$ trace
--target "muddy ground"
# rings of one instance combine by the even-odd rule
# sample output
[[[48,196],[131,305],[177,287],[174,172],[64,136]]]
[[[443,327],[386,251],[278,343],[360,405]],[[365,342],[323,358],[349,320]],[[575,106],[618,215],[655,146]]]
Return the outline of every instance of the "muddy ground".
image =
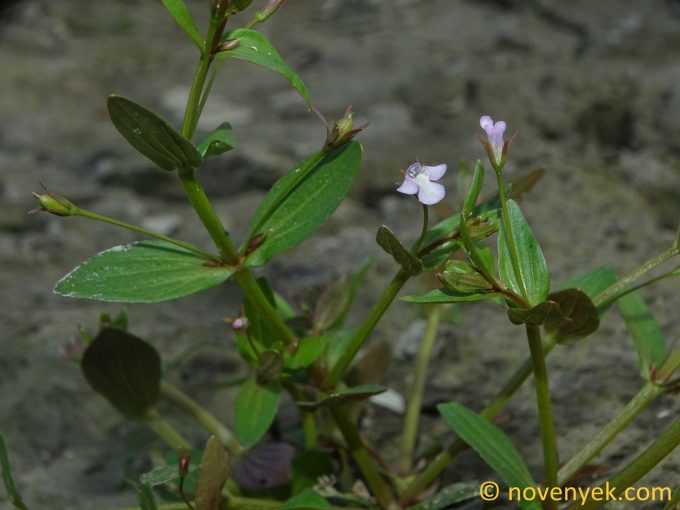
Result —
[[[478,119],[484,112],[508,121],[510,131],[519,133],[508,168],[510,177],[543,165],[548,172],[524,206],[549,263],[554,283],[577,272],[608,263],[622,274],[671,244],[680,217],[680,3],[676,0],[599,1],[509,0],[293,0],[262,29],[306,82],[318,108],[332,118],[353,104],[357,121],[372,123],[361,137],[366,153],[360,177],[347,200],[317,237],[272,264],[266,273],[281,292],[291,297],[356,269],[378,251],[372,239],[383,222],[405,238],[417,235],[420,211],[415,201],[393,192],[400,170],[414,160],[451,165],[444,181],[452,191],[458,182],[456,164],[482,157]],[[77,324],[93,328],[101,312],[116,313],[118,306],[59,298],[50,291],[58,278],[95,252],[137,237],[104,225],[40,214],[27,217],[40,178],[81,206],[209,246],[172,175],[157,171],[129,147],[108,122],[104,99],[111,91],[129,96],[179,123],[197,52],[153,0],[114,0],[105,2],[28,0],[6,14],[0,29],[0,259],[1,265],[0,426],[9,444],[18,482],[32,510],[105,510],[134,504],[124,478],[147,467],[136,448],[153,444],[153,437],[140,426],[124,421],[85,385],[76,365],[60,361],[56,351],[75,334]],[[226,226],[237,238],[245,233],[248,216],[273,180],[323,143],[322,127],[284,80],[246,63],[234,62],[218,82],[201,126],[207,130],[228,119],[237,131],[238,150],[200,171]],[[562,458],[566,459],[623,406],[641,385],[630,340],[616,311],[609,313],[599,332],[580,344],[555,351],[549,362]],[[500,310],[484,305],[467,309],[461,324],[442,327],[425,407],[451,399],[477,408],[527,354],[521,328],[508,326]],[[128,306],[133,332],[150,339],[170,361],[192,343],[215,340],[231,347],[233,342],[220,319],[235,312],[239,299],[236,287],[229,285],[171,303]],[[245,373],[232,351],[206,347],[168,376],[228,421],[234,390],[214,385]],[[662,397],[596,460],[611,469],[625,465],[679,414],[678,398]],[[374,336],[400,347],[385,383],[400,392],[409,387],[408,370],[422,320],[418,307],[397,304]],[[508,407],[506,428],[539,477],[541,459],[532,388],[528,384]],[[670,343],[680,330],[678,283],[667,281],[644,293]],[[357,303],[357,319],[369,307],[396,268],[387,257],[378,255]],[[393,457],[399,421],[387,411],[370,410],[370,434]],[[490,472],[469,453],[447,473],[448,481],[486,479]],[[680,481],[680,455],[676,452],[642,482],[646,485],[670,485]],[[447,433],[440,421],[429,417],[423,443]],[[436,210],[441,217],[459,207],[454,191]],[[180,419],[181,429],[199,445],[205,436]],[[658,503],[610,504],[615,509],[661,508]],[[200,13],[206,1],[190,1],[193,12]],[[10,506],[0,493],[0,508]]]

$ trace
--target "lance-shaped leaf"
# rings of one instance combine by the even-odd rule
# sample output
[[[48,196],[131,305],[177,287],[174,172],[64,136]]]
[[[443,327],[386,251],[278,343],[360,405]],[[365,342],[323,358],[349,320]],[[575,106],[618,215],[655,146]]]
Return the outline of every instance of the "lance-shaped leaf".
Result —
[[[447,486],[440,490],[436,495],[431,497],[414,507],[411,510],[444,510],[464,501],[476,498],[479,494],[479,490],[480,484],[464,483],[455,483],[455,484]]]
[[[167,122],[157,115],[144,107],[124,97],[112,94],[107,100],[107,104],[110,117],[114,125],[121,134],[136,150],[149,159],[162,169],[170,171],[180,168],[188,168],[197,167],[202,161],[202,155],[193,144],[170,126]]]
[[[600,322],[599,314],[598,310],[586,293],[578,289],[571,288],[551,293],[548,297],[549,300],[558,304],[561,311],[566,320],[556,316],[550,318],[545,323],[545,330],[551,333],[556,332],[560,343],[578,338],[584,337],[592,333],[598,329]]]
[[[233,149],[236,144],[231,125],[227,122],[224,122],[205,137],[196,146],[202,157],[217,156]]]
[[[667,353],[664,338],[655,318],[643,300],[637,292],[631,292],[619,298],[617,305],[635,345],[638,357],[639,372],[645,380],[650,378],[650,371],[652,367],[660,367],[666,359]]]
[[[196,501],[196,510],[220,510],[221,492],[229,477],[230,471],[230,462],[228,454],[220,442],[215,436],[211,436],[208,441],[204,450],[198,474]]]
[[[505,481],[508,486],[521,488],[537,486],[521,456],[510,440],[501,429],[469,409],[456,403],[447,403],[438,406],[438,410],[448,424],[462,440],[472,447],[493,470]],[[520,501],[520,507],[527,510],[541,509],[539,501]]]
[[[585,273],[577,275],[569,279],[559,286],[560,290],[575,288],[580,290],[592,299],[611,285],[616,282],[616,275],[612,268],[608,266],[601,266]]]
[[[508,200],[507,204],[510,224],[519,263],[519,275],[525,286],[529,303],[535,305],[545,300],[549,292],[550,282],[547,266],[539,245],[532,231],[524,218],[518,205],[513,200]],[[518,295],[522,295],[520,284],[517,279],[513,265],[511,250],[508,240],[508,234],[502,221],[498,238],[498,266],[500,279]]]
[[[484,291],[474,292],[462,292],[444,288],[440,288],[431,291],[425,294],[417,295],[410,295],[400,298],[404,301],[425,304],[430,303],[464,303],[497,298],[500,294],[493,292]]]
[[[0,471],[2,474],[3,481],[8,497],[17,510],[28,510],[28,507],[24,503],[20,494],[15,484],[10,463],[6,445],[3,435],[0,432]]]
[[[295,402],[299,407],[306,410],[315,410],[321,407],[328,407],[340,405],[363,400],[386,391],[384,387],[372,384],[365,384],[327,394],[322,394],[314,402]]]
[[[137,495],[137,502],[140,510],[158,510],[158,508],[153,492],[149,486],[145,485],[140,485],[136,487]]]
[[[103,396],[127,418],[140,417],[157,402],[160,393],[161,365],[160,357],[155,349],[148,343],[128,333],[117,329],[103,329],[84,351],[81,362],[81,369],[86,379],[92,388]]]
[[[338,207],[349,190],[360,166],[362,150],[358,143],[350,142],[328,153],[319,152],[302,162],[277,181],[258,207],[252,219],[246,244],[258,235],[262,236],[262,242],[246,256],[246,265],[252,267],[262,265],[276,255],[299,244],[318,230]]]
[[[322,332],[331,327],[341,316],[346,310],[349,305],[351,298],[351,282],[350,278],[346,276],[342,276],[327,287],[321,294],[315,304],[312,319],[313,329],[318,332]]]
[[[570,319],[564,315],[560,308],[559,304],[551,300],[546,300],[533,307],[527,309],[521,308],[512,308],[508,310],[508,317],[513,324],[527,324],[537,326],[543,325],[547,323],[556,324],[560,324]]]
[[[383,225],[378,230],[376,236],[376,241],[381,248],[387,253],[391,255],[407,274],[414,276],[422,272],[423,268],[422,262],[414,255],[410,251],[407,247],[403,245],[389,228]]]
[[[259,32],[251,29],[240,28],[226,32],[222,37],[221,41],[239,41],[237,45],[231,49],[215,53],[215,59],[234,58],[249,61],[274,71],[284,76],[307,103],[311,106],[311,100],[306,87],[303,82],[287,64],[265,36]]]
[[[281,396],[281,387],[279,381],[272,381],[266,384],[259,384],[256,379],[252,378],[245,381],[241,386],[237,394],[235,404],[235,421],[234,432],[239,441],[244,448],[249,448],[255,445],[265,434],[273,422],[277,414]]]
[[[101,252],[83,263],[61,279],[55,287],[55,293],[70,297],[112,302],[139,303],[151,303],[164,301],[192,294],[223,283],[235,271],[232,267],[218,266],[192,252],[165,241],[151,240],[119,246]]]
[[[204,42],[201,36],[198,28],[190,14],[184,0],[162,0],[166,8],[175,21],[192,40],[201,51],[204,47]]]

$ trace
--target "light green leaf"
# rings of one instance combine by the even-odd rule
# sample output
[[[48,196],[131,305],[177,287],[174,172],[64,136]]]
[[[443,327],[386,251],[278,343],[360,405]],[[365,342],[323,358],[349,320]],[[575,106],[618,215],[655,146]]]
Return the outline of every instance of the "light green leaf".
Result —
[[[631,292],[618,299],[617,305],[637,350],[639,370],[644,379],[649,380],[651,376],[650,371],[652,367],[659,368],[667,358],[667,352],[664,339],[655,318],[643,300],[637,292]]]
[[[535,305],[545,300],[549,292],[550,282],[547,266],[541,250],[532,231],[524,218],[518,205],[513,200],[508,200],[507,204],[510,224],[519,261],[520,276],[526,288],[528,301],[531,305]],[[513,266],[511,252],[504,224],[501,222],[498,239],[498,262],[500,279],[518,295],[522,295],[520,284],[517,280]]]
[[[310,365],[321,356],[328,344],[328,338],[324,337],[305,337],[300,340],[296,352],[292,355],[288,355],[285,359],[285,367],[291,370],[305,368]]]
[[[198,28],[191,16],[184,1],[182,0],[162,0],[166,8],[175,21],[193,41],[200,50],[203,50],[205,45]]]
[[[119,246],[101,252],[83,263],[61,279],[55,287],[55,293],[69,297],[114,302],[139,303],[151,303],[169,300],[195,293],[223,283],[233,272],[233,268],[225,266],[216,266],[209,261],[185,249],[164,241],[150,240]]]
[[[537,486],[521,456],[510,440],[501,429],[469,409],[457,403],[439,404],[438,409],[443,418],[459,437],[471,446],[482,458],[505,482],[508,486],[521,488]],[[524,501],[519,504],[524,509],[541,509],[539,501]]]
[[[411,510],[443,510],[449,508],[458,503],[478,497],[480,484],[462,483],[456,483],[445,487],[439,491],[436,495],[431,497],[414,507],[411,507]]]
[[[462,213],[465,219],[469,218],[473,211],[482,188],[484,180],[484,166],[479,159],[476,164],[470,189],[464,201],[463,209]]]
[[[121,330],[110,328],[103,329],[84,351],[81,362],[81,369],[90,386],[104,397],[125,416],[129,418],[143,416],[157,401],[160,395],[161,363],[159,354],[149,343]]]
[[[559,286],[559,290],[563,290],[573,288],[579,289],[592,299],[611,285],[616,282],[617,278],[612,268],[608,266],[601,266],[584,273],[580,274],[570,278]]]
[[[317,400],[313,402],[295,402],[299,407],[306,410],[315,410],[321,407],[328,407],[364,400],[370,397],[384,392],[386,389],[381,386],[373,384],[364,384],[326,394],[321,394]]]
[[[360,166],[362,150],[358,143],[351,142],[329,153],[317,153],[301,163],[277,181],[258,207],[252,220],[248,236],[249,241],[258,235],[263,235],[263,241],[258,247],[247,254],[246,265],[250,267],[262,265],[276,255],[299,244],[318,230],[338,207],[349,190]]]
[[[273,422],[278,410],[281,394],[280,382],[273,381],[265,385],[259,384],[253,377],[243,383],[238,392],[235,403],[235,435],[244,448],[249,448],[255,445],[265,434]]]
[[[281,510],[322,510],[330,508],[329,502],[312,489],[308,488],[284,502],[281,506]]]
[[[196,510],[220,510],[221,492],[229,477],[230,471],[230,463],[229,456],[221,443],[215,436],[211,436],[208,440],[202,456],[201,463],[198,473],[196,500]]]
[[[461,303],[478,301],[486,299],[492,299],[498,297],[499,293],[489,292],[474,292],[466,293],[444,288],[433,290],[425,294],[417,295],[410,295],[402,297],[401,300],[416,303]]]
[[[116,95],[110,95],[107,104],[110,117],[114,125],[124,138],[139,152],[164,170],[170,171],[180,168],[188,168],[197,167],[202,161],[202,156],[193,144],[170,126],[167,122],[157,115],[144,107],[126,98]]]
[[[150,471],[141,475],[140,480],[141,483],[150,487],[154,487],[178,480],[180,477],[179,471],[177,463],[171,465],[169,464],[158,466],[154,468]],[[196,466],[194,465],[189,465],[189,472],[195,471]]]
[[[238,40],[239,44],[235,48],[215,54],[216,59],[232,58],[231,57],[248,61],[259,65],[274,71],[284,76],[311,107],[311,100],[305,85],[302,81],[286,63],[266,37],[259,32],[254,30],[242,28],[238,28],[225,33],[221,39],[223,42],[229,40]]]
[[[205,137],[196,146],[202,157],[216,156],[231,150],[235,147],[236,144],[231,125],[227,122],[224,122]]]

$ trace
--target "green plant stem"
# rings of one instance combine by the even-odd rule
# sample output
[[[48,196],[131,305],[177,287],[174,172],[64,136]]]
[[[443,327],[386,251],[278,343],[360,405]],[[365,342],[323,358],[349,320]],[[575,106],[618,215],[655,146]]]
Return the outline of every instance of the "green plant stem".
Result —
[[[352,456],[362,474],[365,479],[367,485],[380,507],[384,509],[388,509],[392,503],[392,497],[386,484],[366,448],[354,424],[349,417],[347,409],[339,406],[331,408],[331,414],[336,424],[340,430],[346,442]]]
[[[194,253],[204,258],[211,260],[218,260],[217,256],[201,249],[189,243],[160,234],[139,226],[131,224],[112,218],[79,208],[75,215],[110,224],[125,229],[152,237],[176,245]]]
[[[357,354],[405,283],[409,280],[410,275],[401,268],[393,278],[388,286],[363,321],[351,339],[347,347],[330,371],[323,384],[325,388],[334,388],[344,376],[347,369]],[[420,236],[411,249],[412,253],[416,256],[426,236],[429,222],[429,209],[423,204],[423,221]]]
[[[540,327],[527,324],[526,329],[531,355],[540,424],[544,458],[545,482],[546,487],[557,487],[558,457],[557,446],[548,378],[541,338]],[[545,510],[552,510],[557,508],[556,501],[548,500],[545,504]]]
[[[515,274],[515,278],[519,285],[522,297],[528,300],[528,295],[525,284],[521,274],[519,263],[518,254],[513,234],[510,223],[507,205],[507,200],[504,187],[502,172],[502,168],[498,168],[496,172],[499,194],[502,212],[502,219],[510,252],[513,269]]]
[[[606,306],[620,297],[621,292],[625,291],[626,287],[646,273],[666,261],[680,253],[680,246],[675,245],[648,260],[634,270],[618,280],[612,285],[599,294],[593,300],[599,308]]]
[[[423,471],[416,476],[401,494],[400,503],[405,504],[411,502],[431,484],[457,456],[468,448],[467,444],[457,437],[447,448],[436,456]],[[527,357],[519,369],[515,371],[495,397],[491,400],[479,414],[490,421],[497,415],[532,373],[532,359]],[[557,339],[554,335],[550,335],[544,340],[543,349],[545,355],[549,354],[557,343]]]
[[[243,449],[231,431],[227,428],[213,415],[204,408],[197,402],[183,392],[166,381],[162,381],[160,389],[162,395],[183,411],[190,416],[200,425],[205,429],[216,436],[225,447],[233,454],[238,455],[242,453]]]
[[[305,448],[308,450],[315,450],[318,444],[318,436],[314,413],[312,412],[303,410],[298,408],[302,424],[305,444]],[[283,379],[283,381],[286,388],[294,401],[303,401],[304,397],[301,391],[292,381]]]
[[[680,443],[680,419],[677,419],[656,441],[624,468],[600,487],[615,487],[617,496],[636,482],[650,471],[677,447]],[[590,499],[584,504],[579,501],[575,502],[568,506],[565,510],[595,510],[605,505],[607,501],[597,501]]]
[[[599,432],[592,440],[564,465],[558,472],[558,483],[563,486],[566,483],[588,462],[594,457],[620,433],[643,410],[664,390],[661,387],[652,383],[647,383],[643,387],[611,421],[603,428]]]
[[[660,368],[656,371],[654,379],[662,383],[667,381],[680,367],[680,349],[671,354]]]
[[[414,370],[414,379],[410,387],[411,391],[407,401],[407,409],[405,414],[399,462],[399,468],[406,473],[411,467],[416,441],[419,421],[428,368],[432,350],[435,342],[442,315],[442,305],[433,305],[428,309],[426,328],[420,343]]]
[[[3,435],[0,432],[0,471],[2,475],[4,485],[8,496],[11,502],[17,510],[29,510],[25,504],[15,484],[10,463],[6,445]]]
[[[175,450],[182,448],[191,449],[191,444],[164,419],[155,408],[150,408],[142,418],[145,424],[165,442],[169,446]]]

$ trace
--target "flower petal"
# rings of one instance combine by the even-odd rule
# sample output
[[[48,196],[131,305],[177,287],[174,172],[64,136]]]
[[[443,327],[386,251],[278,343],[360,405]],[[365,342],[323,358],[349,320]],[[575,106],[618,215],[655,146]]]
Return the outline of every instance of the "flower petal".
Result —
[[[408,177],[405,177],[404,181],[396,191],[409,195],[412,195],[418,193],[419,187],[417,183],[412,179]]]
[[[480,118],[480,126],[486,131],[490,128],[492,128],[494,124],[493,120],[490,116],[486,115],[485,115]]]
[[[426,183],[428,184],[421,184],[419,187],[418,198],[420,202],[426,205],[432,205],[437,203],[443,199],[445,195],[445,189],[443,185],[437,183],[431,182]]]
[[[447,164],[438,164],[440,165],[430,166],[423,165],[422,168],[424,172],[431,181],[436,181],[442,178],[445,173],[447,169]]]

